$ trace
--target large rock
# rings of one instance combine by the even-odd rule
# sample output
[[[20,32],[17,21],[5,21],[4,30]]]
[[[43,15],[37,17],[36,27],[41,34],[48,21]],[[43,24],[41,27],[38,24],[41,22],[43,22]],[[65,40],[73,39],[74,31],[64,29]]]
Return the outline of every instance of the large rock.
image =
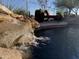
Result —
[[[9,47],[7,48],[14,46],[16,43],[17,45],[17,42],[23,43],[22,44],[28,43],[32,43],[33,40],[33,43],[35,39],[34,36],[33,32],[34,34],[34,29],[38,27],[39,25],[39,23],[34,20],[34,22],[32,18],[32,21],[31,21],[27,19],[27,20],[23,22],[14,18],[6,20],[6,17],[4,22],[3,20],[0,24],[0,46],[3,47],[1,46],[5,47]],[[19,40],[20,40],[21,41],[19,41]]]
[[[28,52],[26,53],[21,50],[12,49],[8,48],[0,48],[0,59],[31,59],[31,55],[30,52]]]
[[[38,28],[39,27],[39,23],[33,19],[26,17],[27,18],[23,17],[19,17],[20,15],[15,14],[7,8],[5,6],[1,5],[0,6],[0,10],[2,13],[6,13],[4,14],[0,14],[0,47],[3,47],[10,48],[16,45],[22,44],[23,45],[33,45],[31,44],[36,43],[35,40],[34,32],[35,28]]]
[[[31,45],[36,45],[37,44],[36,39],[37,38],[34,34],[35,27],[36,28],[40,27],[39,26],[39,23],[33,19],[29,18],[30,17],[25,17],[21,15],[15,14],[7,8],[4,6],[0,4],[0,13],[1,11],[0,16],[0,59],[29,59],[31,57],[30,53],[31,55],[30,51],[31,53],[30,48],[28,51],[28,47]]]

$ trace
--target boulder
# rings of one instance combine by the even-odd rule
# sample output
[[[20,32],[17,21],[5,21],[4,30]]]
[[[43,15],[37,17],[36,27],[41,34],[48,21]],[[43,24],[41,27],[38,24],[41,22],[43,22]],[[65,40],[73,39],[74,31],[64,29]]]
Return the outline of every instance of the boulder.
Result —
[[[34,43],[35,45],[36,43],[35,40],[36,42],[34,32],[35,28],[38,28],[39,27],[39,23],[35,20],[31,18],[27,17],[18,17],[20,16],[19,14],[17,19],[17,17],[12,17],[16,15],[15,14],[7,8],[5,6],[1,5],[0,4],[1,8],[0,6],[0,11],[2,11],[2,13],[4,13],[3,12],[7,14],[2,14],[1,13],[0,18],[0,47],[10,48],[16,45],[22,44],[25,45],[23,44],[28,45],[28,44],[31,45]]]
[[[1,48],[0,46],[0,59],[31,59],[31,55],[30,52],[25,53],[24,51],[20,50],[13,49],[7,48]]]

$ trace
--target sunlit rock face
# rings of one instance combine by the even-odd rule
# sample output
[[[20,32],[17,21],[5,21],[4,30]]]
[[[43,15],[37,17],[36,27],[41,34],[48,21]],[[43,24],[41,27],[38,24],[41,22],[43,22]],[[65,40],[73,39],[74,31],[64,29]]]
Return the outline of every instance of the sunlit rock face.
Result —
[[[10,19],[10,18],[6,20],[6,19],[5,17],[4,21],[0,22],[0,30],[1,28],[0,33],[0,47],[3,47],[1,48],[0,49],[0,58],[5,59],[27,59],[31,58],[31,54],[30,50],[26,49],[28,47],[33,44],[34,42],[35,44],[35,40],[33,32],[35,28],[33,26],[30,20],[28,19],[25,20],[27,21],[21,21],[17,19],[14,18]],[[24,46],[21,48],[22,44]],[[35,26],[38,27],[38,26],[39,25]],[[20,43],[21,45],[19,46]],[[26,45],[27,47],[25,47]],[[17,47],[18,46],[18,49]],[[14,48],[15,47],[17,48]]]
[[[0,59],[31,59],[31,54],[30,56],[29,52],[26,53],[20,50],[13,49],[7,48],[0,48]]]
[[[21,15],[15,14],[7,8],[4,6],[0,4],[0,12],[4,14],[0,14],[0,47],[3,47],[10,48],[14,46],[19,44],[24,45],[33,45],[31,44],[36,43],[35,40],[35,39],[34,36],[35,38],[34,32],[35,28],[38,28],[39,27],[39,23],[33,19],[29,18],[30,17],[25,17]]]
[[[14,13],[4,6],[0,4],[0,59],[30,59],[31,57],[31,50],[28,48],[33,45],[35,46],[39,43],[36,42],[36,38],[37,38],[34,34],[34,30],[40,26],[40,24],[35,20],[31,18],[22,16],[23,15],[19,15]]]
[[[39,25],[37,21],[36,23],[34,19],[34,22],[27,19],[25,19],[27,20],[23,22],[14,18],[10,19],[11,20],[6,20],[6,17],[5,20],[1,22],[0,23],[0,44],[1,48],[3,46],[10,48],[9,47],[15,46],[14,45],[18,43],[16,42],[24,43],[22,44],[27,43],[25,44],[29,43],[33,43],[31,42],[35,40],[34,38],[34,36],[33,32],[34,34],[34,29],[39,26]],[[33,23],[35,22],[35,24]],[[33,19],[32,18],[32,20],[33,20]],[[36,26],[36,24],[37,24],[37,25]]]
[[[45,40],[43,39],[49,39],[47,38],[39,37],[39,38],[34,35],[34,30],[39,27],[40,27],[40,24],[35,20],[33,18],[25,17],[22,15],[15,14],[7,8],[4,6],[0,4],[0,13],[1,11],[0,16],[0,59],[31,59],[31,55],[32,56],[30,47],[32,46],[36,46],[39,44],[35,41],[40,40],[42,40],[44,43]]]

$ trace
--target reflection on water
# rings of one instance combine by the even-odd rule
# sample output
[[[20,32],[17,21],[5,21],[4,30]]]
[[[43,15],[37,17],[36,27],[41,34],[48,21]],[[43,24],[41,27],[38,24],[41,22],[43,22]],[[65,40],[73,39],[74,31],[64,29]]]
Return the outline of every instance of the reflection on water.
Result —
[[[51,38],[51,40],[46,44],[48,45],[44,45],[40,44],[39,47],[34,49],[34,59],[79,59],[79,27],[75,25],[71,26],[71,25],[65,28],[61,28],[53,29],[49,30],[39,31],[40,36],[46,36]]]

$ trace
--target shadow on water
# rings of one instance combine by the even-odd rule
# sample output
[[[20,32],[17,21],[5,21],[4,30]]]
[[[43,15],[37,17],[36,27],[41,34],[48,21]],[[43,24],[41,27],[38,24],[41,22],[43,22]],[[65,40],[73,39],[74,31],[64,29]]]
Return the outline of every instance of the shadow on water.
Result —
[[[34,49],[33,56],[34,54],[34,59],[79,59],[79,28],[75,26],[71,27],[73,26],[68,26],[70,27],[63,28],[59,28],[55,29],[47,30],[38,31],[38,33],[39,35],[37,36],[46,36],[50,38],[49,42],[46,43],[47,45],[40,44],[39,47],[35,48]]]

